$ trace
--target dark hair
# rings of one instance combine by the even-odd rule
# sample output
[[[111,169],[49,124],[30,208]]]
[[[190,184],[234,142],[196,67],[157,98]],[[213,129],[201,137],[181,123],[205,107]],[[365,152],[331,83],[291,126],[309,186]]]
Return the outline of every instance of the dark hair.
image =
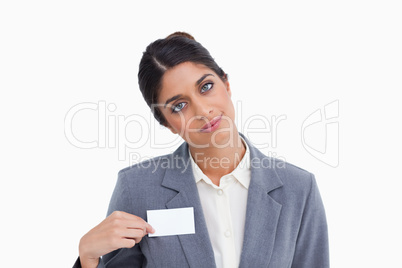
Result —
[[[140,90],[145,100],[150,108],[153,104],[157,104],[159,93],[162,85],[162,77],[167,70],[183,62],[191,62],[204,65],[212,70],[224,81],[226,81],[227,76],[223,70],[219,67],[206,49],[189,34],[184,32],[176,32],[163,39],[159,39],[148,45],[143,55],[139,65],[138,80]],[[163,125],[167,124],[166,120],[158,107],[153,107],[152,111],[156,120]]]

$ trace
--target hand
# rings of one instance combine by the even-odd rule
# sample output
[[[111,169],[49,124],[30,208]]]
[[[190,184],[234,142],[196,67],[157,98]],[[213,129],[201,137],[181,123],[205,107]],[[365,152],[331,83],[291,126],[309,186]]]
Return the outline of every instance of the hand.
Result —
[[[99,257],[120,248],[130,248],[141,241],[142,238],[149,233],[154,233],[155,231],[151,225],[150,225],[140,217],[121,211],[115,211],[99,224],[81,238],[79,246],[79,252],[81,264],[82,267],[96,267],[99,261]]]

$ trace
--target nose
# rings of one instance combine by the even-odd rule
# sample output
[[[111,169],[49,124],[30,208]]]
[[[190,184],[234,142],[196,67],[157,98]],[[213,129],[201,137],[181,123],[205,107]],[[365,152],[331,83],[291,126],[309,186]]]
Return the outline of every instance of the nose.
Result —
[[[197,119],[205,120],[206,119],[210,119],[211,115],[213,115],[213,109],[208,101],[206,100],[197,99],[194,106],[195,108],[195,114]]]

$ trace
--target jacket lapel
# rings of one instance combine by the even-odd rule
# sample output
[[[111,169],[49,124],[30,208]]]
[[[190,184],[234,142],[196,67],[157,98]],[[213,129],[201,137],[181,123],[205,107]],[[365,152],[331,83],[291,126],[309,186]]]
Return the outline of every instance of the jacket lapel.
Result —
[[[183,143],[173,154],[172,162],[175,167],[167,169],[161,186],[177,191],[177,195],[165,204],[168,209],[188,207],[194,207],[195,229],[195,234],[181,235],[178,236],[184,252],[190,267],[215,267],[214,255],[202,209],[198,192],[189,158],[187,143]]]
[[[281,187],[283,185],[274,168],[275,163],[274,159],[268,157],[263,154],[256,148],[241,134],[249,146],[251,161],[251,178],[248,195],[245,228],[243,245],[240,262],[240,267],[267,267],[270,261],[274,245],[277,226],[282,206],[269,196],[269,192]],[[167,169],[161,186],[163,186],[179,193],[166,204],[167,209],[187,207],[193,207],[195,220],[195,234],[183,235],[178,236],[185,255],[189,263],[190,267],[216,267],[214,255],[202,209],[197,188],[189,159],[187,143],[183,143],[173,154],[172,162],[175,167]]]
[[[271,257],[275,240],[277,226],[282,206],[269,196],[269,192],[282,186],[282,182],[274,169],[275,164],[275,160],[264,155],[256,148],[242,135],[248,144],[250,149],[251,165],[251,179],[248,192],[247,208],[246,217],[244,239],[240,262],[240,267],[267,267]]]

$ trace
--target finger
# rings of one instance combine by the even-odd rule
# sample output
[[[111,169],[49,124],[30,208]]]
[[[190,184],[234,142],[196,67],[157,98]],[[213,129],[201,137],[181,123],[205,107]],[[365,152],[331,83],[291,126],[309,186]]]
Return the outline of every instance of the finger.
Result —
[[[110,216],[111,218],[118,219],[133,221],[136,221],[141,220],[143,219],[135,215],[122,211],[114,211]]]
[[[146,223],[146,233],[155,233],[155,229],[148,223]]]
[[[148,224],[144,220],[140,218],[141,219],[134,220],[130,220],[124,219],[123,226],[127,228],[128,229],[140,229],[144,231],[144,236],[147,232],[147,226]]]
[[[133,221],[133,220],[137,220],[141,219],[141,220],[143,219],[137,216],[126,212],[120,211],[121,212],[120,215],[122,218]]]
[[[139,228],[144,229],[146,234],[152,233],[151,234],[155,233],[155,229],[148,223],[143,219],[137,216],[130,214],[128,214],[126,219],[127,221],[127,227],[130,228]],[[131,217],[132,216],[134,217]]]
[[[128,238],[134,239],[139,238],[141,238],[146,235],[146,231],[145,233],[144,229],[126,229],[122,235],[123,237]]]
[[[117,217],[121,218],[125,220],[128,228],[141,228],[145,229],[145,232],[148,233],[154,233],[155,231],[155,229],[143,219],[142,218],[132,214],[121,211],[116,211],[112,213]]]
[[[123,240],[122,238],[121,245],[120,247],[123,248],[131,248],[135,246],[135,244],[137,244],[136,240],[134,239],[124,238]]]
[[[121,242],[119,243],[121,243],[120,247],[123,247],[124,244],[124,247],[133,247],[135,244],[139,244],[142,239],[142,237],[129,238],[123,237],[125,238],[121,238]],[[128,240],[130,241],[125,241]]]

